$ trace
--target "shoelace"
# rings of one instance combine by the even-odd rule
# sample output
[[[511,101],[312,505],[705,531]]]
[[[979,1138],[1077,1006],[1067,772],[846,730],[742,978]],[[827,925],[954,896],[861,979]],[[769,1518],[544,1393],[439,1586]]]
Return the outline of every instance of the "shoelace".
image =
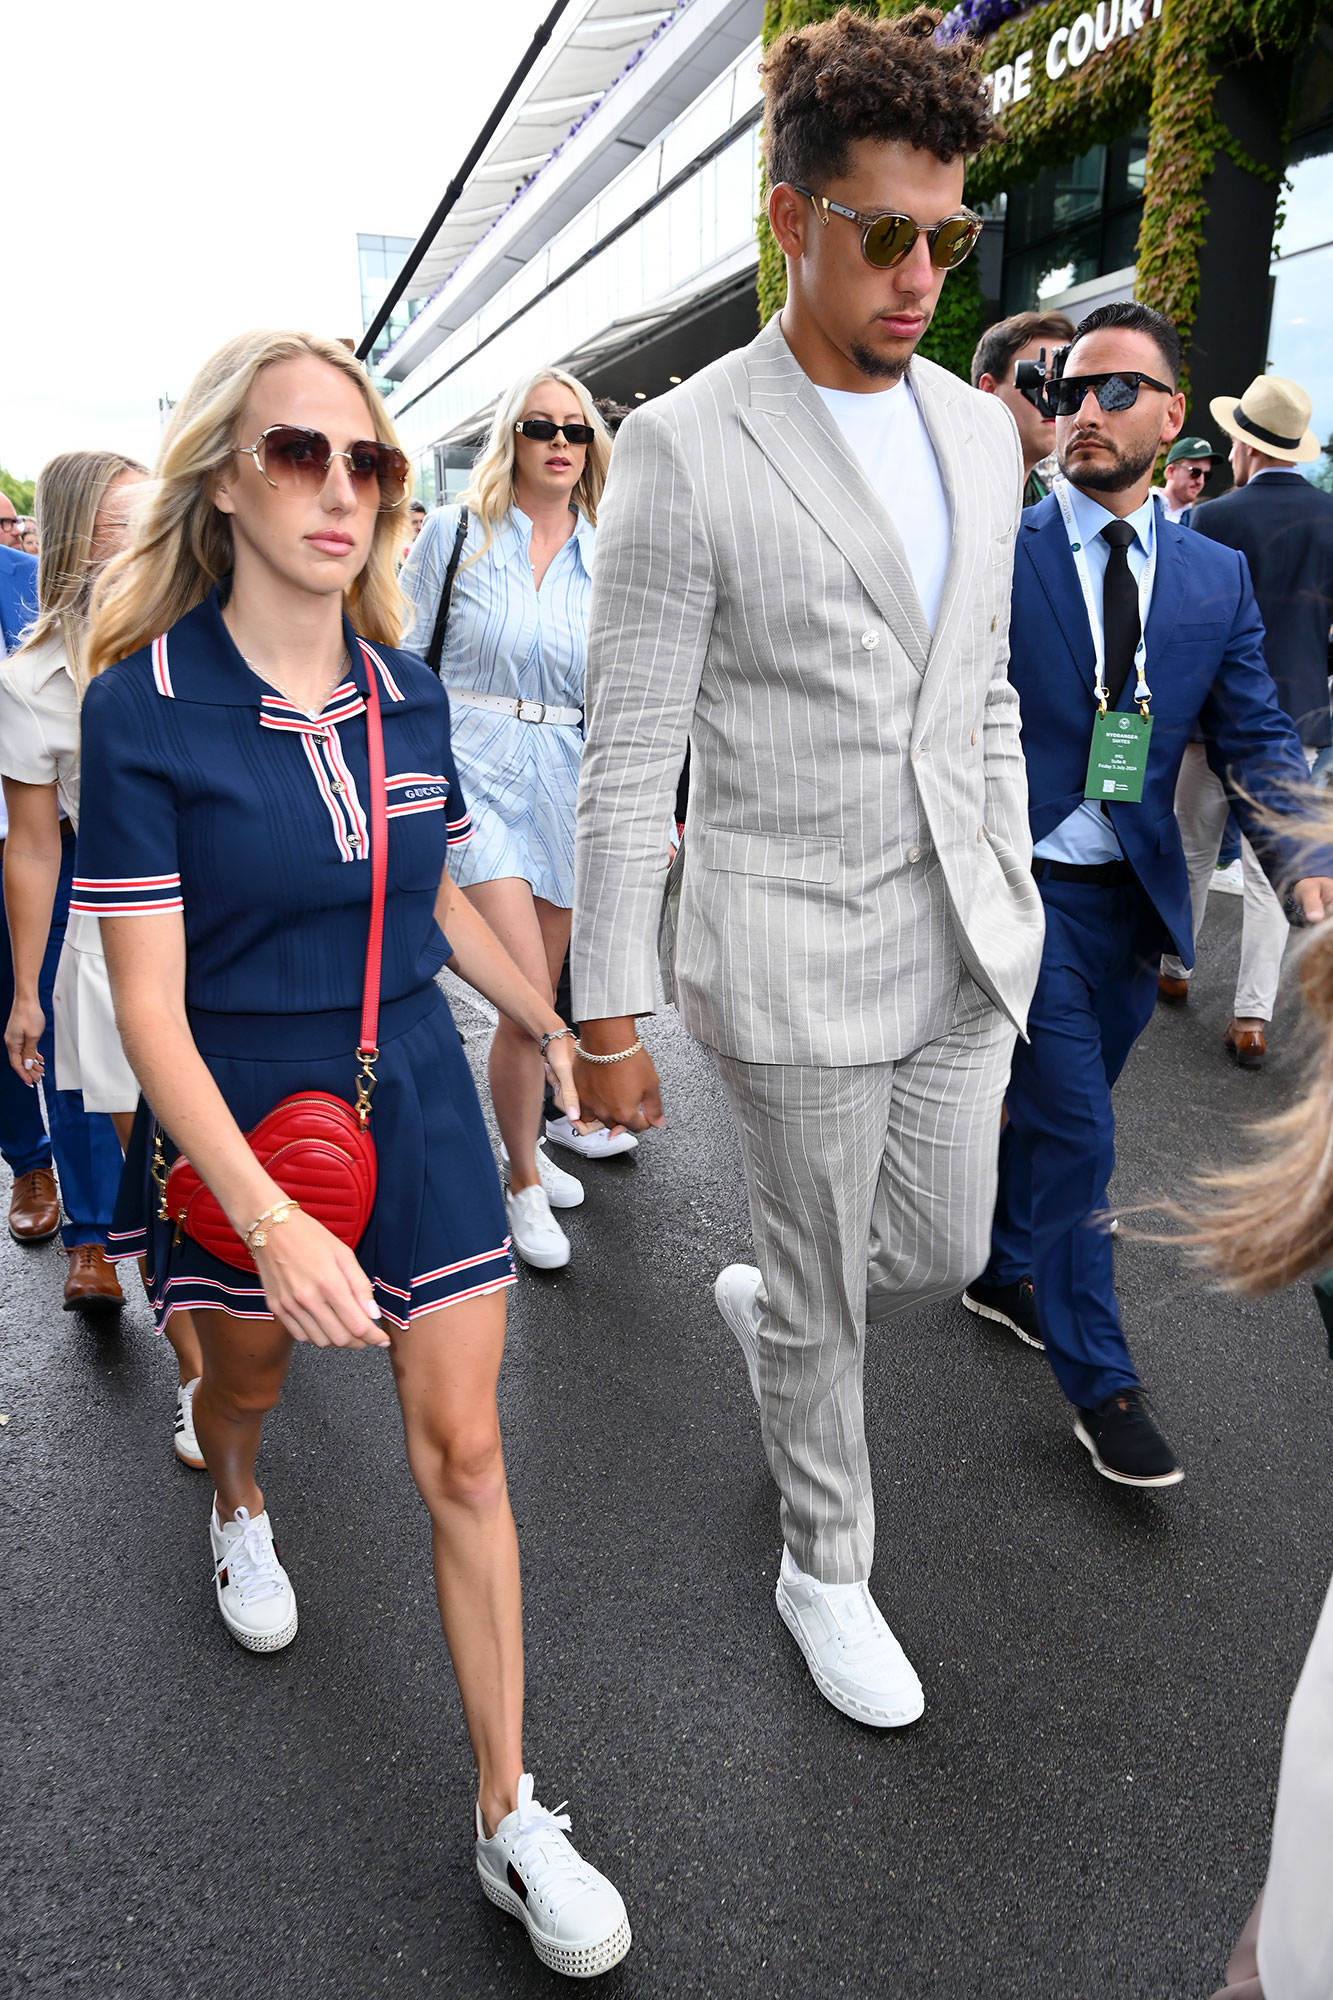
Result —
[[[842,1649],[846,1657],[855,1661],[883,1647],[883,1633],[869,1594],[868,1586],[863,1583],[849,1588],[847,1597],[839,1602],[826,1598],[826,1603],[838,1626]]]
[[[235,1510],[235,1523],[242,1531],[229,1541],[215,1568],[215,1576],[220,1576],[225,1568],[229,1573],[229,1582],[237,1588],[243,1602],[256,1602],[281,1594],[285,1588],[272,1538],[262,1531],[244,1506]]]
[[[521,1775],[517,1795],[518,1830],[511,1836],[514,1862],[527,1887],[550,1905],[562,1894],[588,1886],[591,1878],[589,1869],[565,1837],[572,1825],[564,1800],[552,1813],[533,1799],[534,1781],[530,1774]]]

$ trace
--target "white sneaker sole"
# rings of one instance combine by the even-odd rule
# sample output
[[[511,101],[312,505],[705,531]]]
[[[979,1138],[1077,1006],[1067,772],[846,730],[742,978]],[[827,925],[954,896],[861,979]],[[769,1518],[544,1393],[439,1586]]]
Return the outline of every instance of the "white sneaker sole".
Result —
[[[1013,1319],[999,1310],[975,1300],[965,1290],[962,1296],[962,1303],[967,1310],[976,1316],[1001,1324],[1017,1336],[1020,1341],[1038,1351],[1045,1352],[1045,1343],[1029,1334]]]
[[[545,1136],[549,1142],[570,1151],[580,1158],[587,1160],[600,1160],[619,1157],[638,1149],[638,1138],[634,1133],[623,1132],[612,1139],[603,1140],[601,1133],[563,1135],[553,1132],[549,1124],[545,1128]]]
[[[624,1919],[605,1939],[574,1946],[554,1939],[540,1929],[528,1908],[507,1883],[498,1882],[485,1870],[479,1867],[478,1874],[483,1892],[492,1903],[524,1924],[536,1955],[550,1969],[570,1978],[593,1978],[604,1974],[623,1959],[631,1948],[632,1938],[628,1920]]]
[[[178,1437],[173,1439],[175,1454],[181,1462],[194,1469],[206,1469],[206,1463],[202,1456],[193,1456],[183,1447],[182,1440]]]
[[[1153,1489],[1170,1487],[1181,1483],[1185,1476],[1183,1467],[1177,1466],[1166,1474],[1143,1477],[1126,1474],[1113,1469],[1102,1460],[1090,1435],[1078,1419],[1074,1427],[1075,1435],[1090,1453],[1095,1470],[1108,1481],[1136,1489]]]
[[[798,1645],[813,1680],[822,1695],[836,1710],[868,1726],[879,1728],[904,1727],[918,1720],[924,1711],[925,1702],[923,1691],[912,1701],[890,1709],[878,1708],[851,1695],[823,1670],[809,1650],[798,1617],[787,1608],[780,1582],[775,1599],[779,1614]]]
[[[245,1649],[257,1653],[266,1653],[283,1649],[294,1640],[298,1629],[298,1615],[294,1598],[290,1621],[273,1633],[257,1634],[242,1627],[229,1615],[222,1602],[220,1585],[215,1584],[219,1612],[230,1635]]]
[[[513,1233],[511,1223],[511,1246],[516,1256],[532,1268],[551,1270],[563,1268],[571,1261],[572,1247],[567,1241],[562,1248],[554,1248],[549,1251],[524,1248]]]

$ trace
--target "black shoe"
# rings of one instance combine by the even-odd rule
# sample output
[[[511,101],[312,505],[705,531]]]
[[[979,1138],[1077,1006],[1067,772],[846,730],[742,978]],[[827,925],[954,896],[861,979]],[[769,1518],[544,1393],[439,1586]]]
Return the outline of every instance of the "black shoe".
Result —
[[[1002,1324],[1033,1348],[1044,1351],[1036,1308],[1032,1278],[1028,1277],[1009,1285],[989,1286],[977,1281],[967,1286],[961,1298],[965,1308],[980,1317]]]
[[[1132,1387],[1116,1391],[1095,1409],[1080,1409],[1075,1427],[1076,1438],[1089,1450],[1096,1470],[1109,1481],[1135,1487],[1166,1487],[1182,1482],[1185,1473],[1151,1417],[1143,1389]]]

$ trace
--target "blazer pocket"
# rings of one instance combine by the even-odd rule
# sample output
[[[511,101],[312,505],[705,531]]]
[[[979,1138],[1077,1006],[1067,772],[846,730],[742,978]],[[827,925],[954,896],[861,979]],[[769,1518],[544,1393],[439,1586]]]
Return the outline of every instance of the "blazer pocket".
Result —
[[[769,877],[825,884],[835,881],[841,861],[841,841],[834,838],[782,836],[731,828],[693,829],[700,865],[720,872]]]

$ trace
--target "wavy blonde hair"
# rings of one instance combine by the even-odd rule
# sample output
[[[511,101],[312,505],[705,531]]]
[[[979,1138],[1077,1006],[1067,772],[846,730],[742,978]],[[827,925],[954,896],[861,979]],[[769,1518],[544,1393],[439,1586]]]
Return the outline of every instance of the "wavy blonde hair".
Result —
[[[312,357],[347,375],[363,394],[377,439],[396,446],[399,440],[380,396],[351,352],[339,342],[309,333],[261,330],[239,335],[217,352],[199,371],[171,416],[150,488],[138,512],[130,546],[108,564],[94,591],[86,657],[89,678],[140,648],[184,618],[233,567],[232,522],[213,505],[214,483],[238,449],[237,428],[257,377],[265,367],[290,359]],[[410,496],[406,490],[400,505],[379,514],[367,564],[345,593],[346,612],[359,633],[377,644],[400,645],[407,609],[396,579],[395,555]]]
[[[59,632],[80,697],[86,684],[84,654],[91,600],[100,569],[93,564],[92,545],[98,515],[110,486],[125,473],[147,474],[147,466],[113,451],[71,451],[49,460],[37,479],[34,501],[39,534],[38,617],[16,652],[39,646]]]
[[[495,528],[514,504],[515,426],[533,389],[550,380],[566,388],[576,397],[585,422],[593,428],[594,438],[588,447],[584,470],[572,492],[572,502],[595,528],[613,440],[585,385],[566,370],[552,365],[539,367],[513,384],[496,409],[485,449],[474,464],[469,484],[458,503],[482,524],[483,539],[479,548],[466,559],[468,564],[479,560],[491,545]]]

